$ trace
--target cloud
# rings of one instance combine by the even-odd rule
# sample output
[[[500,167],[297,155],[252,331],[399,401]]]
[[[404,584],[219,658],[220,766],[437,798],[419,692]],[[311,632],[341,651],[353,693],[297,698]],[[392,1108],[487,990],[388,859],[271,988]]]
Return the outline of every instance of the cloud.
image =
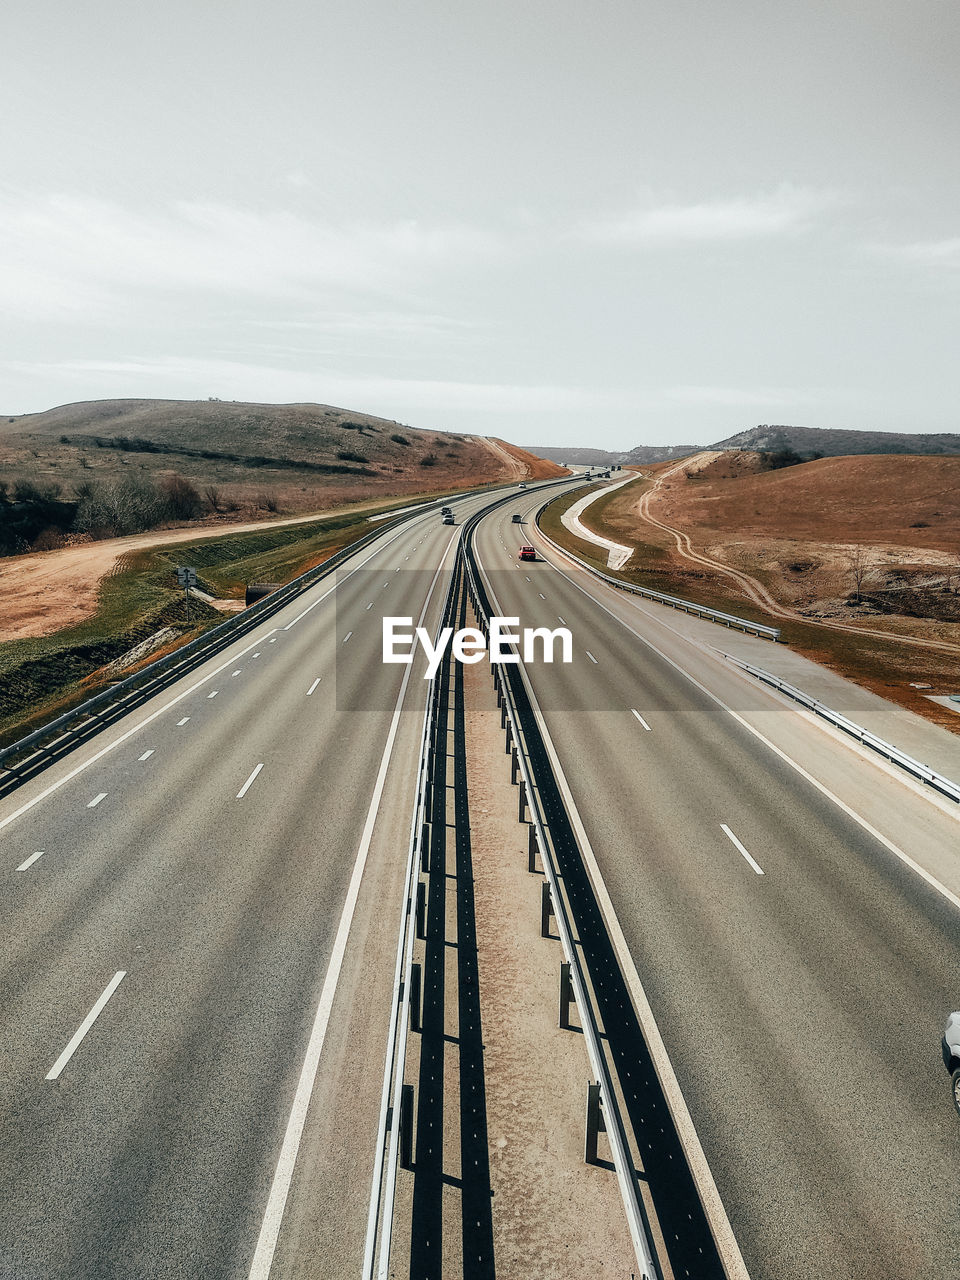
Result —
[[[572,238],[596,244],[648,246],[756,239],[796,234],[808,230],[818,216],[836,202],[837,197],[831,193],[782,183],[775,191],[755,196],[687,204],[669,204],[604,215],[582,224],[571,233]]]
[[[380,295],[413,290],[438,273],[496,256],[501,249],[494,234],[467,225],[425,224],[414,220],[335,224],[281,209],[237,208],[214,202],[178,201],[151,211],[84,197],[59,195],[16,200],[8,195],[0,201],[0,301],[9,312],[39,319],[90,310],[103,316],[131,297],[141,309],[144,293],[181,298],[205,293],[233,297],[315,300],[318,288],[340,289]]]
[[[824,399],[824,393],[809,389],[802,391],[786,388],[743,388],[689,385],[669,388],[664,391],[664,399],[676,404],[756,408],[804,407],[821,405]],[[835,393],[830,392],[830,396],[835,399]]]
[[[875,243],[865,246],[865,250],[871,255],[907,265],[914,265],[933,269],[960,270],[960,236],[938,240],[920,241],[896,245]]]

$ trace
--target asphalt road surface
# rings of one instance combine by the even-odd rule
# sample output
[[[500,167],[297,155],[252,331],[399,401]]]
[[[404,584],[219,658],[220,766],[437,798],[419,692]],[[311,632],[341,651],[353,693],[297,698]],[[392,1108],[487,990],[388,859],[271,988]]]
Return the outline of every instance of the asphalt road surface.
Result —
[[[568,626],[573,633],[573,664],[528,664],[528,676],[543,717],[749,1275],[755,1280],[947,1279],[957,1275],[960,1256],[960,1133],[938,1047],[943,1017],[960,1003],[960,916],[956,904],[893,853],[884,838],[921,862],[948,868],[960,843],[956,819],[789,708],[771,712],[771,700],[671,628],[669,611],[637,605],[545,550],[531,519],[540,498],[521,496],[482,519],[475,544],[503,615],[519,615],[521,626]],[[542,555],[536,564],[517,562],[518,546],[539,543]],[[821,785],[790,763],[813,760]],[[872,833],[847,810],[869,816]],[[526,513],[524,525],[511,523],[513,510]],[[761,722],[769,743],[750,730]]]

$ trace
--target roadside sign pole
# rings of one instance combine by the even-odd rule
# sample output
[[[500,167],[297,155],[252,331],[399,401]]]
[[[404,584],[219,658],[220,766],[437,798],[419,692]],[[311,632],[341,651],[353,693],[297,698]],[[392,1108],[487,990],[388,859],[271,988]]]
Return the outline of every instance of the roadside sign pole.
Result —
[[[178,584],[183,586],[185,595],[186,617],[188,627],[190,622],[190,601],[189,588],[196,586],[197,580],[197,575],[195,569],[188,567],[178,566],[176,571]]]

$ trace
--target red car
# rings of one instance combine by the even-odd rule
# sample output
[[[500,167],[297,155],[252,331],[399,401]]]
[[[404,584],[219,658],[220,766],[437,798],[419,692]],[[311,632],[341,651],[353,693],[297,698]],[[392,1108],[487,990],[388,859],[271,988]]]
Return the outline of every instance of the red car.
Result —
[[[519,560],[525,560],[536,561],[537,558],[534,546],[524,545],[519,548]]]

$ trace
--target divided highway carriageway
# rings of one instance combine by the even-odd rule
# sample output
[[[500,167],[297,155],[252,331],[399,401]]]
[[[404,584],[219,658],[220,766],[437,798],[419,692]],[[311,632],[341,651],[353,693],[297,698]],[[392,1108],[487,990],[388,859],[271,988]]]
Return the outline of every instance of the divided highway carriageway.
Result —
[[[456,526],[442,526],[436,509],[413,513],[273,616],[1,799],[0,806],[0,1278],[359,1276],[364,1255],[409,838],[428,688],[421,669],[381,663],[381,617],[404,614],[435,633],[465,519],[489,506],[473,534],[475,568],[495,609],[528,625],[571,629],[574,662],[527,665],[524,679],[609,940],[727,1274],[781,1280],[865,1276],[928,1280],[956,1276],[960,1249],[958,1130],[939,1056],[939,1025],[960,994],[957,887],[920,875],[901,853],[926,867],[959,842],[956,818],[790,709],[770,723],[771,696],[682,638],[657,606],[620,597],[544,545],[532,524],[542,487],[456,500]],[[658,1237],[662,1275],[696,1275],[695,1251]],[[628,1098],[629,1138],[642,1161],[650,1112]],[[629,1069],[611,1021],[606,1027],[625,1099]],[[537,546],[537,562],[517,562],[519,542]]]

